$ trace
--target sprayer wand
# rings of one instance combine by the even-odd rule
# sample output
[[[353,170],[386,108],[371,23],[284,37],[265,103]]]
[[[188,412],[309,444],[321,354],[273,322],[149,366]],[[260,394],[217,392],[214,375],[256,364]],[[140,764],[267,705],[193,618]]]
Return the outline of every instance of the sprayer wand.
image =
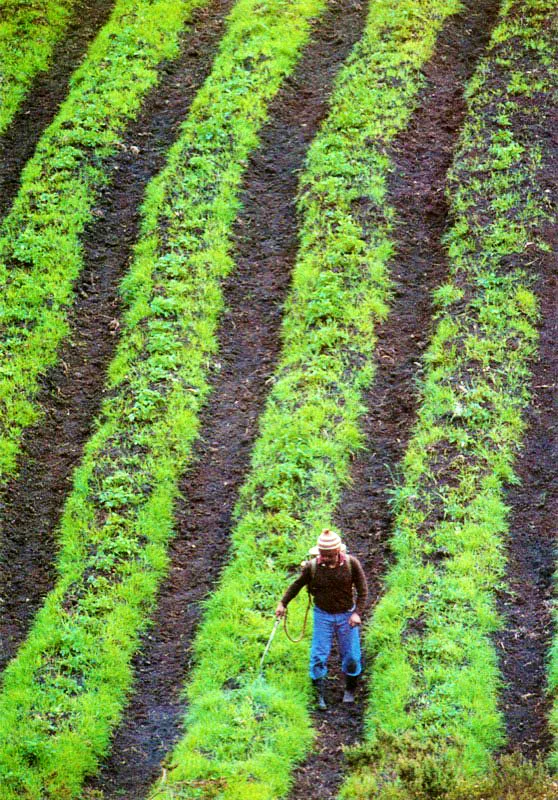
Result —
[[[290,635],[287,626],[287,611],[285,608],[285,613],[283,618],[283,622],[285,633],[290,642],[297,643],[303,639],[305,633],[308,615],[311,605],[311,599],[309,595],[308,603],[305,614],[301,634],[295,638]],[[269,650],[274,637],[281,620],[280,618],[277,618],[274,624],[266,646],[260,662],[259,672],[262,674],[264,661]]]
[[[263,670],[263,666],[265,658],[269,650],[274,637],[281,620],[277,618],[274,624],[265,649],[262,656],[260,663],[259,671],[261,676]]]

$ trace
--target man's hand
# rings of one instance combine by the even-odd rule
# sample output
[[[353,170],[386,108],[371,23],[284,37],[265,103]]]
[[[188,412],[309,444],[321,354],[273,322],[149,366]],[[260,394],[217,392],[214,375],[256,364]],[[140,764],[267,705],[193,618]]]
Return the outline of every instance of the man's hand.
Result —
[[[281,618],[285,615],[285,610],[286,612],[285,606],[281,603],[283,602],[279,602],[275,612],[276,617],[280,619]]]
[[[350,627],[354,627],[360,625],[361,623],[361,617],[356,611],[351,614],[351,616],[349,619],[349,623]]]

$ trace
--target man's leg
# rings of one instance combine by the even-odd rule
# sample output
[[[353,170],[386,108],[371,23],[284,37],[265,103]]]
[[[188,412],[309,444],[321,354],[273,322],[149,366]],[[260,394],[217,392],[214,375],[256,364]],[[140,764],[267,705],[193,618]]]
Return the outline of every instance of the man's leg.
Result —
[[[342,670],[345,675],[345,690],[343,698],[343,702],[348,703],[353,703],[357,684],[358,677],[362,670],[359,626],[351,627],[348,621],[351,615],[351,611],[343,615],[336,627],[337,638],[341,655],[342,665]]]
[[[330,653],[332,644],[334,628],[333,617],[315,606],[313,617],[314,622],[310,658],[310,676],[317,693],[317,703],[319,708],[323,710],[327,707],[324,696],[324,680],[327,673],[327,663]]]

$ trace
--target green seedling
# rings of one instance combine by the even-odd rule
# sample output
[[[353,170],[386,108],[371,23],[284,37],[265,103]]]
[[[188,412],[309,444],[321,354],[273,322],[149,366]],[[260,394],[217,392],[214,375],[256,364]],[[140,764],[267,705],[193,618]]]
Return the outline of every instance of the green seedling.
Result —
[[[129,120],[137,115],[147,92],[157,84],[159,63],[177,54],[179,36],[195,8],[204,4],[204,0],[117,0],[109,20],[99,33],[81,66],[72,77],[69,93],[53,122],[40,139],[35,152],[22,173],[20,189],[10,212],[0,228],[0,488],[15,473],[23,430],[38,420],[41,412],[36,400],[42,377],[56,360],[59,346],[68,333],[67,312],[73,301],[74,283],[84,266],[82,239],[84,228],[94,217],[95,204],[103,187],[109,183],[108,160],[117,150]]]
[[[22,3],[15,0],[0,0],[0,136],[5,132],[13,118],[37,74],[48,69],[54,47],[61,40],[71,18],[75,0],[48,0],[40,5],[31,3]]]
[[[210,76],[197,95],[163,172],[149,185],[141,233],[132,268],[121,289],[129,309],[122,322],[121,342],[111,367],[105,402],[64,510],[59,537],[58,578],[24,645],[6,669],[0,703],[0,800],[80,797],[85,776],[94,772],[122,712],[133,678],[131,661],[156,600],[157,592],[167,567],[167,544],[173,532],[173,507],[180,478],[190,461],[199,425],[199,412],[209,392],[208,375],[217,347],[217,329],[223,305],[221,283],[234,267],[230,252],[242,178],[269,103],[296,62],[311,33],[311,21],[325,9],[323,1],[239,0],[232,12]],[[244,707],[263,709],[274,692],[266,688],[264,700],[243,688],[241,694]]]
[[[498,784],[501,797],[523,797],[518,770],[509,770],[506,785],[489,776],[499,772],[492,758],[505,741],[503,719],[498,703],[501,681],[492,635],[502,624],[496,609],[496,593],[505,579],[505,544],[508,528],[505,488],[514,478],[513,464],[524,433],[523,415],[529,402],[530,368],[536,352],[538,307],[531,264],[545,250],[544,227],[552,217],[543,193],[538,191],[539,169],[544,160],[546,113],[555,84],[550,68],[556,44],[547,21],[553,4],[539,0],[505,2],[487,54],[468,87],[469,111],[450,176],[449,195],[453,224],[446,241],[451,264],[450,281],[436,292],[439,305],[436,331],[428,352],[417,423],[403,463],[403,480],[394,493],[394,550],[397,561],[386,579],[386,589],[367,632],[367,646],[372,668],[364,752],[356,753],[353,772],[340,793],[343,800],[420,800],[424,798],[493,797]],[[528,107],[517,102],[517,70],[529,75],[532,92]]]

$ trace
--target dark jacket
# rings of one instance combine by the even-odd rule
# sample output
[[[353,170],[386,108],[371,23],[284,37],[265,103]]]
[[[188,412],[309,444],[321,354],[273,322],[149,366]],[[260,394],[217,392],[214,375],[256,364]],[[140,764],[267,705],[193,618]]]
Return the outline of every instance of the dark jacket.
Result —
[[[314,598],[315,605],[322,610],[331,613],[342,613],[351,610],[355,604],[356,598],[356,610],[361,616],[366,603],[368,592],[366,579],[361,564],[354,556],[345,555],[343,563],[333,568],[317,563],[313,578],[311,562],[306,562],[301,574],[287,589],[281,601],[285,607],[299,592],[305,586],[310,586],[309,590]],[[348,559],[351,559],[351,567],[349,567]]]

